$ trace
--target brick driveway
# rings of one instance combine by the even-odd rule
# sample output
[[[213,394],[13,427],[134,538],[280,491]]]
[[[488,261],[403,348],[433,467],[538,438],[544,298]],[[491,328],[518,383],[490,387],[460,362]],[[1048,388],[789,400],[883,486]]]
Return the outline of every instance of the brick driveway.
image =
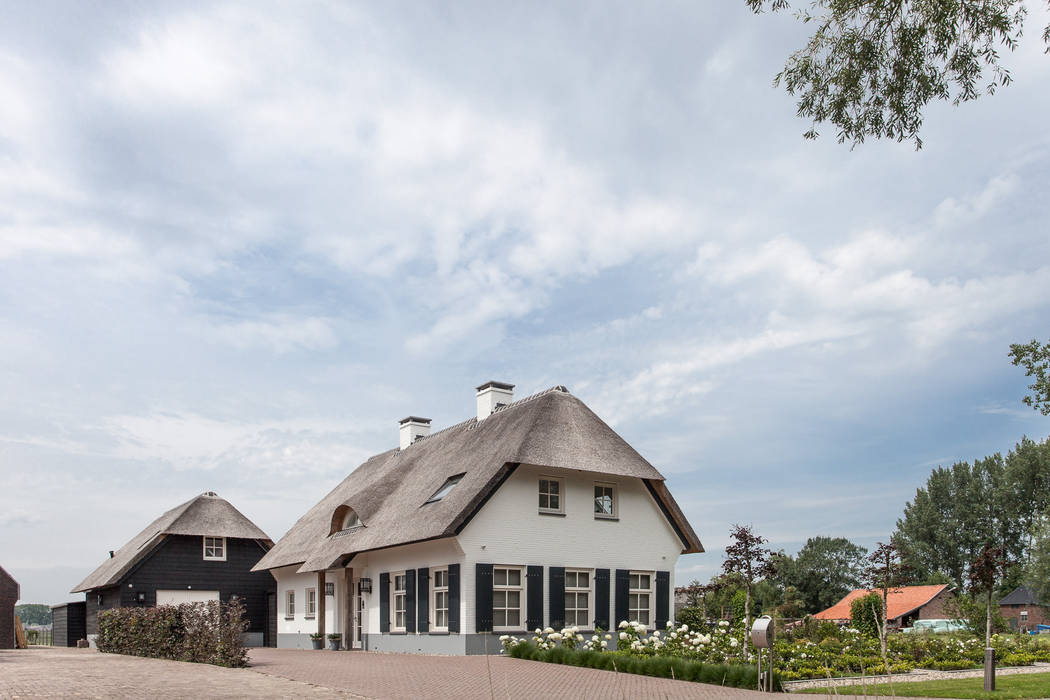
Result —
[[[753,700],[767,696],[751,691],[499,657],[447,657],[367,652],[340,652],[263,649],[252,650],[250,669],[226,669],[213,666],[104,654],[91,650],[54,648],[0,651],[0,700],[31,698],[334,698],[454,698],[458,700],[532,698],[679,698]]]

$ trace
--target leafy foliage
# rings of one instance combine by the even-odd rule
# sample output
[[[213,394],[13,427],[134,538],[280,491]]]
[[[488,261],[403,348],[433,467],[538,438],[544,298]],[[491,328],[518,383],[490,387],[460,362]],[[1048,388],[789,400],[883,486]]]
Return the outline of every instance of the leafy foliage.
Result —
[[[986,631],[987,621],[987,609],[985,604],[968,595],[957,595],[947,600],[945,604],[945,611],[948,617],[961,622],[971,634],[983,637]],[[994,606],[991,611],[992,633],[1000,633],[1009,631],[1009,627],[999,611],[998,606]]]
[[[879,637],[879,626],[883,613],[882,598],[879,593],[873,592],[853,600],[850,607],[852,627],[856,629],[866,636],[874,639]]]
[[[206,603],[193,603],[147,608],[116,608],[100,612],[98,619],[99,630],[97,644],[100,651],[105,652],[212,664],[230,667],[244,667],[247,663],[247,651],[240,640],[249,623],[244,619],[245,608],[242,601],[237,600],[226,604],[213,601]]]
[[[1031,554],[1027,571],[1027,584],[1039,601],[1050,601],[1050,516],[1037,529],[1031,549]]]
[[[52,624],[52,613],[49,605],[39,604],[21,604],[15,606],[15,613],[21,620],[23,624],[30,625],[48,625]]]
[[[819,536],[810,538],[794,558],[780,553],[777,558],[777,580],[785,589],[785,596],[788,587],[794,588],[803,599],[805,612],[815,613],[832,606],[849,592],[859,587],[867,549],[850,542],[847,538]]]
[[[1034,383],[1028,387],[1032,393],[1024,398],[1023,402],[1044,415],[1050,415],[1050,353],[1050,340],[1044,345],[1034,339],[1026,344],[1010,344],[1010,356],[1015,366],[1023,366],[1026,370],[1026,376],[1034,378]],[[1050,37],[1050,26],[1044,36]]]
[[[923,145],[919,135],[925,107],[932,101],[950,100],[956,105],[991,93],[1013,81],[1010,72],[1001,64],[999,46],[1014,50],[1020,40],[1027,11],[1025,0],[951,0],[947,1],[867,0],[814,0],[795,13],[799,20],[816,28],[806,45],[792,54],[775,80],[775,86],[783,83],[790,95],[798,95],[797,114],[813,121],[806,138],[817,138],[816,124],[830,121],[838,130],[838,142],[861,143],[868,137],[913,141],[917,149]],[[753,12],[788,9],[787,0],[745,0]],[[1050,45],[1050,25],[1044,30],[1043,40]]]
[[[723,570],[727,575],[734,574],[743,581],[745,594],[744,603],[744,611],[745,631],[743,635],[745,650],[748,643],[747,631],[750,627],[750,608],[752,588],[757,580],[775,575],[776,571],[776,563],[773,558],[774,552],[761,546],[768,540],[753,532],[750,526],[733,524],[730,534],[732,540],[725,550],[725,558],[723,562]]]

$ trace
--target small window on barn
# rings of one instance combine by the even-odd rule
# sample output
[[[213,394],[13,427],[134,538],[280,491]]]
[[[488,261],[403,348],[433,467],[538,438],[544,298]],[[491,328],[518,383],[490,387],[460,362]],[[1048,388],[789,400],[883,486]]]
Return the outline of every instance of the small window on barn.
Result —
[[[215,537],[203,536],[203,559],[211,561],[226,561],[225,537]]]
[[[442,485],[425,503],[430,503],[442,500],[460,481],[465,473],[461,473],[448,478]]]

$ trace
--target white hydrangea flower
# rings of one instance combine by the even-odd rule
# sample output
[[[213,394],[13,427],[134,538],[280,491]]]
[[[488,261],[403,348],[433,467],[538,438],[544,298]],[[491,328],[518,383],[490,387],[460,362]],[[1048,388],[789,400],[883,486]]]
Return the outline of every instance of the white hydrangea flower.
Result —
[[[658,638],[662,635],[661,634],[659,630],[655,630],[652,634],[654,637]]]
[[[730,641],[730,646],[736,648],[739,644],[738,639],[734,638],[733,637]]]
[[[720,620],[718,623],[719,628],[720,627],[728,627],[730,623],[728,621],[724,620]]]
[[[601,647],[602,649],[606,649],[608,646],[608,642],[603,640],[602,642],[601,640]]]
[[[502,635],[498,638],[501,642],[505,642],[509,640],[510,639],[509,635]]]
[[[619,639],[624,640],[626,640],[628,636],[626,632],[620,632],[619,635]]]
[[[608,633],[604,635],[604,639],[606,640],[610,640],[612,639],[612,635],[609,633]]]
[[[549,635],[555,631],[552,627],[548,627],[544,629],[544,633],[548,635]]]
[[[625,629],[630,624],[626,621],[621,621],[618,626],[619,629]]]

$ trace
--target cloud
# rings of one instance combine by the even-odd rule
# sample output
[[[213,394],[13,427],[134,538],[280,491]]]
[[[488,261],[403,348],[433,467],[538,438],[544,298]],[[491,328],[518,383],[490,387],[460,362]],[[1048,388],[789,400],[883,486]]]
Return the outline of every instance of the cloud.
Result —
[[[336,347],[339,341],[329,319],[317,318],[300,318],[287,314],[269,315],[263,320],[244,320],[225,323],[213,322],[208,328],[213,335],[222,342],[239,349],[261,347],[268,348],[279,355],[298,350],[328,350]]]

